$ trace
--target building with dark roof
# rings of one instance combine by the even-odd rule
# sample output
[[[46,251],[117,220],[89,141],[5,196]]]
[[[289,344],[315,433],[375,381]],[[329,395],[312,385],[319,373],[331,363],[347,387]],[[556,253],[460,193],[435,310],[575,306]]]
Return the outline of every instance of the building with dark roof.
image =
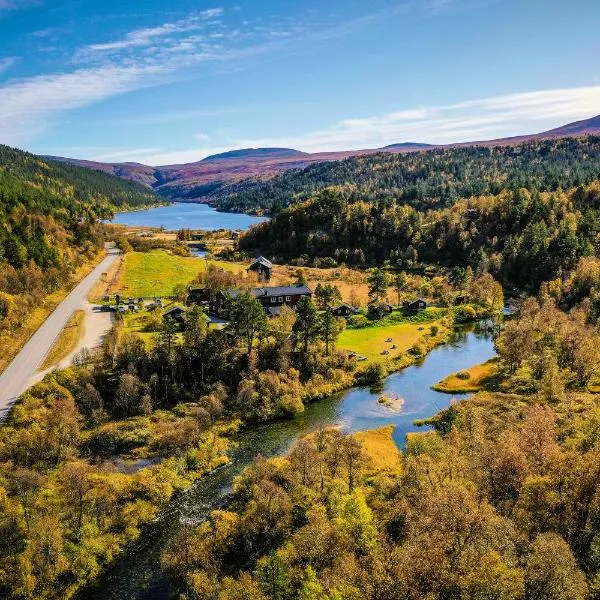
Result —
[[[406,314],[416,314],[426,309],[427,307],[427,302],[423,298],[419,298],[411,302],[407,301],[403,302],[403,312]]]
[[[358,309],[349,305],[345,303],[340,304],[340,305],[330,308],[330,310],[334,316],[347,318],[358,313]]]
[[[253,263],[249,266],[247,270],[256,272],[258,276],[259,281],[270,281],[272,272],[273,264],[268,260],[262,256],[258,256]]]
[[[304,283],[287,286],[259,287],[253,288],[249,291],[261,304],[270,316],[274,316],[280,312],[282,306],[287,306],[294,309],[301,298],[305,296],[312,297],[312,291]],[[217,293],[210,307],[211,313],[219,315],[224,311],[227,300],[237,298],[244,290],[225,290],[227,291]]]

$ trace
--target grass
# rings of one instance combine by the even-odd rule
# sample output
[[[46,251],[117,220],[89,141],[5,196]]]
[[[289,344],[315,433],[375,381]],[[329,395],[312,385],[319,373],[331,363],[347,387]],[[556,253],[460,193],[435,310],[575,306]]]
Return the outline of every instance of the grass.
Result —
[[[164,250],[154,250],[147,252],[130,252],[126,254],[118,289],[123,296],[163,297],[172,295],[175,286],[182,284],[186,285],[193,281],[209,264],[233,272],[239,272],[244,269],[244,265],[222,261],[209,261],[196,257],[183,257],[174,255]]]
[[[41,368],[43,370],[47,369],[59,363],[75,349],[84,332],[85,311],[81,310],[77,310],[73,315],[57,339],[54,343]]]
[[[401,453],[393,439],[393,435],[394,425],[389,425],[384,427],[372,430],[358,432],[352,435],[362,443],[363,449],[369,460],[369,466],[373,471],[378,472],[385,471],[396,474],[401,474]]]
[[[409,323],[387,324],[355,329],[345,329],[340,335],[337,342],[337,348],[356,352],[360,355],[365,356],[369,361],[390,359],[407,351],[430,333],[430,326],[434,323],[426,324],[407,322]],[[387,355],[381,355],[386,349],[390,353]],[[385,342],[390,337],[393,342]],[[396,349],[391,348],[395,343]]]
[[[467,393],[476,392],[482,390],[492,377],[493,378],[497,371],[497,358],[493,358],[484,363],[476,365],[466,370],[451,374],[436,384],[431,387],[437,391],[448,393]],[[458,373],[468,375],[468,377],[460,377]]]

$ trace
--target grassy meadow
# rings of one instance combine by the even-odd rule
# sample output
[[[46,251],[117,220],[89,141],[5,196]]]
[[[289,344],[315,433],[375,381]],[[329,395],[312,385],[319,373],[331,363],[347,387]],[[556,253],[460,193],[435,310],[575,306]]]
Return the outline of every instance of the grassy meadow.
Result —
[[[448,376],[433,386],[436,391],[448,393],[468,393],[480,391],[491,378],[496,374],[497,370],[498,358],[492,358],[484,363],[476,365],[470,368]]]
[[[126,296],[163,297],[172,295],[175,286],[192,282],[202,270],[206,269],[208,264],[234,272],[241,272],[245,265],[220,261],[209,261],[196,257],[185,257],[173,255],[163,250],[153,250],[148,252],[130,252],[126,254],[123,268],[120,277],[118,288],[122,295]]]
[[[356,352],[360,355],[364,356],[370,361],[379,361],[392,358],[404,353],[430,333],[430,326],[439,324],[438,322],[424,323],[407,322],[353,329],[345,329],[339,336],[337,343],[337,348]],[[387,350],[389,355],[381,354]],[[393,342],[386,342],[390,337]],[[391,349],[393,345],[397,345],[395,349]]]

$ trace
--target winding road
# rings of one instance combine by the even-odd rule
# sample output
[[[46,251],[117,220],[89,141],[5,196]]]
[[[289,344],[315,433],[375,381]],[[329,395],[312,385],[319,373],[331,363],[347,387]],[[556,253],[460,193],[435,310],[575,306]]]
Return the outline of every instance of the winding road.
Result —
[[[109,248],[107,256],[80,282],[49,316],[39,329],[37,330],[12,362],[0,376],[0,423],[5,420],[18,396],[24,392],[36,379],[35,375],[51,348],[54,342],[64,328],[75,311],[85,306],[87,296],[93,286],[99,279],[103,273],[107,272],[121,252],[114,248]]]

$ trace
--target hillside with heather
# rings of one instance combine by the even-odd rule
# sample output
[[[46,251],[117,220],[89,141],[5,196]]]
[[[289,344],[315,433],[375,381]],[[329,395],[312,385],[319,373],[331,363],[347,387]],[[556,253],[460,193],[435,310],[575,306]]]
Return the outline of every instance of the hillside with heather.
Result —
[[[47,157],[54,160],[101,171],[148,186],[165,198],[189,201],[208,202],[226,210],[234,210],[237,204],[242,210],[265,209],[269,203],[260,199],[261,194],[269,194],[272,188],[279,195],[279,186],[288,185],[286,176],[283,183],[277,179],[271,188],[271,179],[278,175],[313,167],[312,173],[321,173],[319,166],[325,163],[334,163],[348,159],[367,160],[374,155],[384,154],[393,155],[459,148],[485,147],[492,148],[518,145],[529,142],[562,138],[573,138],[600,134],[600,115],[592,118],[571,123],[544,132],[490,140],[469,141],[447,145],[406,142],[393,143],[381,148],[308,153],[289,148],[252,148],[238,149],[208,156],[202,160],[186,164],[151,166],[133,162],[119,163],[107,163],[73,158]],[[300,191],[295,184],[283,193],[303,191],[304,186],[300,184]],[[275,205],[283,201],[279,197]],[[249,208],[246,204],[258,204]]]

